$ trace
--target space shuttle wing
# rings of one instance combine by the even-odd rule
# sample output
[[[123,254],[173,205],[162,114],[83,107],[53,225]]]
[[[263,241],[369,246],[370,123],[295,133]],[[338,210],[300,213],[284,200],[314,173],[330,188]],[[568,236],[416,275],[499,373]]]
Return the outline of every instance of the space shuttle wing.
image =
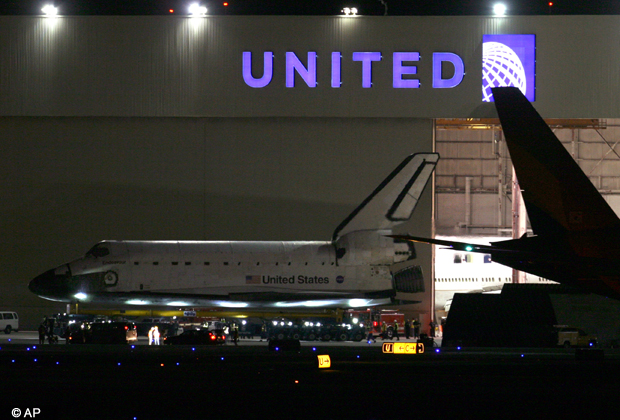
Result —
[[[334,230],[333,241],[350,232],[365,230],[379,230],[390,229],[397,225],[409,220],[426,186],[439,159],[439,153],[419,153],[408,156],[370,195]]]

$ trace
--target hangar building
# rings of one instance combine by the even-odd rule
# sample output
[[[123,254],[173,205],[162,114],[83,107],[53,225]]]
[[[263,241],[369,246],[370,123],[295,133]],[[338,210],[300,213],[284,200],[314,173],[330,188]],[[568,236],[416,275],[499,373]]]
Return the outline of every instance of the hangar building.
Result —
[[[200,18],[163,16],[0,17],[0,136],[2,155],[0,191],[0,308],[20,311],[25,327],[34,328],[41,316],[57,310],[59,305],[39,299],[26,290],[30,278],[82,254],[101,239],[272,240],[318,240],[330,238],[334,229],[408,153],[436,150],[442,155],[433,187],[427,189],[413,220],[401,230],[418,235],[496,235],[510,226],[509,161],[502,144],[493,104],[484,101],[483,43],[501,40],[497,35],[518,35],[514,51],[522,58],[522,74],[494,74],[525,83],[536,108],[546,118],[556,118],[560,137],[614,207],[619,208],[620,159],[613,150],[619,136],[620,55],[611,53],[620,45],[620,16],[443,17],[208,16]],[[419,244],[417,262],[423,266],[427,287],[414,311],[427,321],[434,317],[432,250]]]

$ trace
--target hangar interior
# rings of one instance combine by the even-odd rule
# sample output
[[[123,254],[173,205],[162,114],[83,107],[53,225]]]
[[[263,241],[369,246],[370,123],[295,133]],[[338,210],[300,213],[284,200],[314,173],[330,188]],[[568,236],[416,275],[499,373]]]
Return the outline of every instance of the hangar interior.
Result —
[[[512,236],[512,167],[500,127],[496,119],[437,119],[435,137],[437,151],[442,156],[436,172],[436,233],[440,235],[463,236]],[[552,119],[546,121],[599,191],[616,212],[620,214],[620,156],[616,147],[620,139],[620,119]]]
[[[435,231],[437,237],[456,238],[486,245],[493,240],[500,241],[513,237],[514,210],[512,203],[512,189],[513,179],[512,166],[498,121],[493,119],[435,119],[435,143],[441,159],[436,171],[435,204]],[[548,124],[616,213],[620,214],[620,159],[616,148],[620,139],[620,119],[546,119]],[[526,273],[516,273],[511,269],[494,264],[492,268],[481,255],[472,254],[466,255],[435,247],[434,258],[435,301],[437,317],[446,316],[450,308],[454,293],[469,293],[474,292],[499,293],[506,283],[556,284],[555,282]]]

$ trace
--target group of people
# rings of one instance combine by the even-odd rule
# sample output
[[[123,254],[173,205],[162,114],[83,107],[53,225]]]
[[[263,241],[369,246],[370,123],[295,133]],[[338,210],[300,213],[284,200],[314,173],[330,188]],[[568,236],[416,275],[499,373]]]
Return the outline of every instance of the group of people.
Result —
[[[148,337],[149,345],[160,345],[160,335],[161,335],[157,325],[153,326],[152,326],[148,332]]]
[[[45,317],[42,323],[38,326],[39,340],[39,344],[44,344],[47,337],[49,344],[53,344],[58,342],[58,337],[54,333],[54,324],[55,322],[53,318],[49,318]]]

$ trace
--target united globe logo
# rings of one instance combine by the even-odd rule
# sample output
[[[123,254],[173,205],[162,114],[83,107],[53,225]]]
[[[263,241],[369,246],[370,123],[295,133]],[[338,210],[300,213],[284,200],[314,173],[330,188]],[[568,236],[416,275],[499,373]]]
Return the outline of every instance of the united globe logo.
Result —
[[[491,87],[511,86],[519,88],[529,101],[533,102],[535,98],[535,35],[483,35],[482,77],[482,101],[493,102]]]
[[[503,44],[495,42],[487,42],[483,44],[483,84],[482,89],[483,97],[483,101],[490,102],[492,98],[492,93],[491,88],[501,86],[511,86],[518,87],[524,95],[526,91],[527,82],[523,65],[517,54],[511,49]]]

